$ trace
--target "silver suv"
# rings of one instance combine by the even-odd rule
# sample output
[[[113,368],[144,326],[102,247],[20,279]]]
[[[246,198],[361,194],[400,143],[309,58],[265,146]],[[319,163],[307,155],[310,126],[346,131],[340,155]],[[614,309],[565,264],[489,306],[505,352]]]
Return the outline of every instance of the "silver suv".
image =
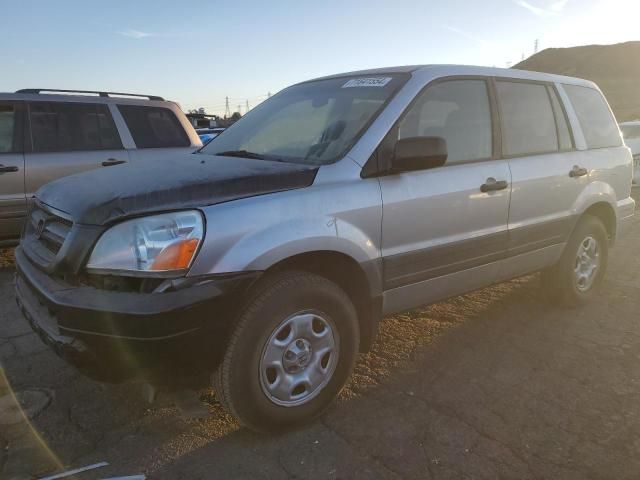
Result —
[[[635,204],[631,196],[632,158],[604,97],[594,84],[578,79],[512,70],[456,66],[414,66],[348,73],[295,84],[264,102],[194,155],[180,156],[156,169],[152,160],[60,179],[40,189],[17,254],[17,299],[31,325],[59,354],[95,378],[114,381],[136,375],[156,385],[212,377],[219,400],[244,424],[259,431],[283,427],[313,418],[323,412],[348,379],[359,352],[370,349],[381,317],[541,270],[549,297],[572,306],[591,299],[605,274],[608,251],[633,217]]]
[[[174,156],[178,153],[192,151],[201,146],[200,140],[178,105],[155,96],[116,93],[60,90],[27,89],[12,93],[0,93],[0,246],[16,244],[34,192],[47,182],[68,175],[92,169],[111,166],[151,156],[157,160],[164,156]]]

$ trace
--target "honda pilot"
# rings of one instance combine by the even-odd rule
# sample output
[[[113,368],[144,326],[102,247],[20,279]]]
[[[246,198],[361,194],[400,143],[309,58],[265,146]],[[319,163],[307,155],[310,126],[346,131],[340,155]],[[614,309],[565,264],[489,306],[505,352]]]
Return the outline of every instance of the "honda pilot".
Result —
[[[628,226],[636,207],[631,196],[632,160],[610,108],[598,87],[589,81],[539,73],[468,66],[412,66],[347,73],[308,81],[289,87],[262,103],[196,153],[157,162],[153,158],[62,178],[39,188],[17,251],[17,301],[34,330],[61,356],[94,378],[112,382],[137,377],[157,385],[194,376],[211,379],[218,398],[241,423],[257,431],[281,428],[312,419],[325,410],[347,382],[359,353],[370,349],[381,319],[386,316],[538,271],[550,299],[569,305],[580,305],[594,296],[605,274],[609,250]]]

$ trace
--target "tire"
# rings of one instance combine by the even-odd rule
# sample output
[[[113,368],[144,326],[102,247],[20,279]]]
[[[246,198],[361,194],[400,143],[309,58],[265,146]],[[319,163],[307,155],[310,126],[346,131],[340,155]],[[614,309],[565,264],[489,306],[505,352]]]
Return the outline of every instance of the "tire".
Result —
[[[585,304],[595,295],[600,287],[606,271],[608,260],[608,247],[609,241],[606,229],[603,224],[598,218],[586,213],[579,221],[570,237],[559,262],[554,266],[542,272],[541,280],[543,287],[546,291],[548,298],[564,306],[573,307]],[[585,281],[585,274],[588,269],[584,267],[585,263],[579,263],[578,255],[585,252],[585,247],[591,245],[587,250],[593,252],[592,242],[595,242],[597,254],[597,267],[589,277],[589,281]],[[580,269],[580,279],[576,269]],[[590,253],[589,258],[595,256]]]
[[[248,301],[237,319],[222,362],[213,376],[214,389],[222,405],[245,426],[255,431],[270,431],[286,429],[311,420],[322,414],[330,405],[351,375],[359,349],[359,326],[355,307],[344,291],[326,278],[306,272],[288,271],[275,274],[262,280],[249,296]]]

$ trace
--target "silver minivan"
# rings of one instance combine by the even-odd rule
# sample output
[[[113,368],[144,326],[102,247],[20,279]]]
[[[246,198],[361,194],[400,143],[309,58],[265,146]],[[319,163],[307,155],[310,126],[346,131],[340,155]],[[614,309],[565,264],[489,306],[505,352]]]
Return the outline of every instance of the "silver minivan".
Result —
[[[152,159],[64,178],[40,188],[17,254],[17,300],[35,331],[62,356],[92,377],[112,382],[136,376],[151,383],[190,386],[211,378],[219,399],[244,425],[259,430],[281,428],[314,418],[327,408],[348,379],[359,353],[369,350],[382,317],[540,270],[550,299],[573,306],[589,300],[603,280],[609,250],[631,221],[635,206],[631,192],[632,158],[604,96],[593,82],[524,71],[461,66],[412,66],[347,73],[296,84],[268,99],[194,155],[179,156],[156,169]]]
[[[112,166],[146,157],[161,158],[195,150],[202,145],[193,128],[178,105],[156,96],[103,92],[32,89],[27,89],[12,93],[0,93],[0,246],[16,244],[31,200],[37,188],[54,179],[88,170]]]

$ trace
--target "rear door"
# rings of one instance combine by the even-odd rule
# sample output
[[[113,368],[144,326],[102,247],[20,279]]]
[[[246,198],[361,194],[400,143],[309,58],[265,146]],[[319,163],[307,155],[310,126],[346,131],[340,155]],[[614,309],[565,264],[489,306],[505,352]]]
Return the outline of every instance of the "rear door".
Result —
[[[118,105],[117,107],[130,133],[135,146],[130,152],[133,160],[139,159],[152,158],[157,160],[165,158],[175,158],[176,155],[194,151],[191,141],[183,126],[175,114],[170,108],[150,106],[132,105]]]
[[[26,213],[26,205],[24,185],[23,127],[23,102],[0,101],[0,242],[19,236],[22,223]]]
[[[572,209],[580,193],[588,181],[586,176],[576,174],[581,173],[583,154],[576,149],[568,124],[567,115],[554,85],[540,82],[504,79],[496,79],[495,86],[501,122],[502,152],[504,157],[508,159],[512,177],[512,191],[509,215],[509,257],[518,257],[519,261],[506,262],[501,272],[501,278],[507,278],[541,268],[555,261],[574,224],[574,213]]]
[[[383,205],[382,244],[385,290],[385,311],[392,312],[414,307],[421,304],[490,284],[495,280],[499,262],[506,253],[508,237],[507,225],[510,191],[510,175],[507,162],[497,158],[496,143],[492,126],[495,111],[486,79],[458,79],[439,82],[426,88],[390,133],[392,146],[399,139],[410,137],[443,137],[447,142],[448,158],[444,166],[426,170],[390,174],[380,178]]]
[[[128,153],[124,148],[108,108],[105,104],[62,102],[45,102],[35,101],[28,104],[30,135],[30,147],[25,155],[26,171],[25,181],[28,201],[42,185],[58,178],[88,170],[106,167],[126,162],[130,159]]]

